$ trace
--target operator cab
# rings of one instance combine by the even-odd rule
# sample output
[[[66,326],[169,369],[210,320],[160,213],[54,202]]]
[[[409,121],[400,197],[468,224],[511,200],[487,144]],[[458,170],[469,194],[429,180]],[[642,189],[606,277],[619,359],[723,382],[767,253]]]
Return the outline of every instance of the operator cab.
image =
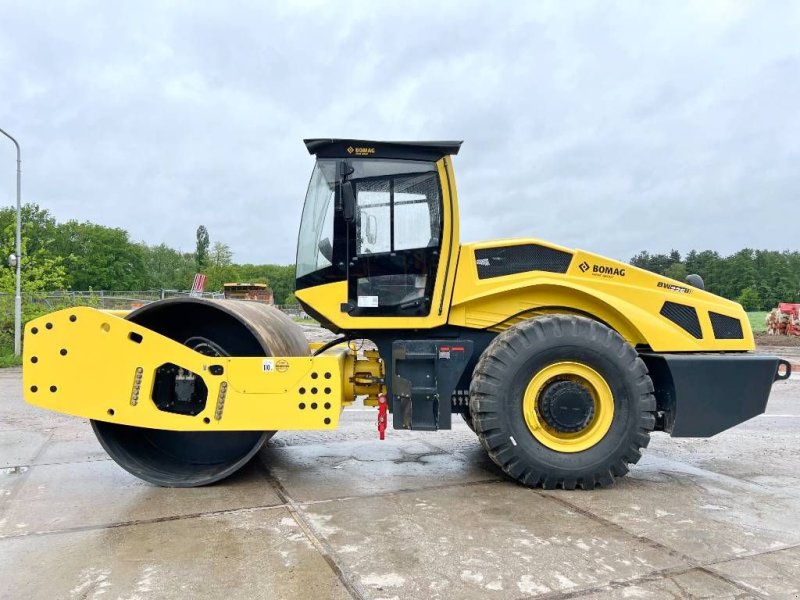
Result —
[[[297,291],[338,282],[346,282],[344,297],[330,298],[340,310],[352,317],[423,317],[430,314],[442,249],[444,227],[443,186],[437,162],[445,156],[458,153],[460,142],[371,142],[354,140],[306,139],[308,152],[317,156],[307,193],[298,238],[296,285]],[[305,307],[313,314],[319,314],[313,307]]]

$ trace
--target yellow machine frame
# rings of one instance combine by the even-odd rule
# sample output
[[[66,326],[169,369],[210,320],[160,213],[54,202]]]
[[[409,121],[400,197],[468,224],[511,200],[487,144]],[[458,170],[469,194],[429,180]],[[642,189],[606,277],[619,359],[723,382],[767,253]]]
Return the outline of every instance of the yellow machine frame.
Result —
[[[736,303],[683,283],[593,253],[566,248],[536,239],[512,239],[461,245],[459,263],[448,323],[469,328],[502,331],[520,321],[544,314],[574,314],[590,316],[612,327],[634,346],[646,346],[655,351],[683,352],[692,351],[753,351],[754,342],[748,318],[743,308]],[[506,247],[533,244],[573,254],[570,266],[565,274],[536,271],[483,279],[478,278],[475,254],[477,250],[501,246]],[[704,339],[697,339],[659,313],[666,299],[696,307]],[[715,339],[709,317],[709,310],[739,320],[743,329],[743,339]]]
[[[343,404],[352,401],[353,383],[345,378],[346,362],[354,369],[352,355],[345,346],[335,346],[316,356],[251,358],[208,357],[153,331],[111,314],[83,306],[55,312],[30,322],[26,328],[23,382],[26,400],[32,404],[67,414],[114,423],[180,431],[209,430],[307,430],[336,428]],[[189,417],[159,410],[151,399],[156,369],[166,362],[164,358],[200,376],[208,389],[206,407],[200,414]],[[80,375],[92,372],[91,379]]]

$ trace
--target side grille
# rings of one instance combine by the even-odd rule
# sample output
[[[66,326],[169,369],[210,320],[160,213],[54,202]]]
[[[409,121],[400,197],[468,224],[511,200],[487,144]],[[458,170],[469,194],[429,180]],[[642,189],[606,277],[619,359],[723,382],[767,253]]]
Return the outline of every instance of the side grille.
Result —
[[[572,257],[570,253],[535,244],[498,247],[476,250],[475,254],[479,278],[483,279],[533,271],[542,271],[558,273],[567,273]]]
[[[697,339],[702,339],[702,333],[696,309],[693,307],[677,303],[666,301],[661,309],[660,314],[679,326]]]
[[[709,314],[715,338],[720,339],[744,339],[743,331],[741,323],[738,319],[710,311]]]

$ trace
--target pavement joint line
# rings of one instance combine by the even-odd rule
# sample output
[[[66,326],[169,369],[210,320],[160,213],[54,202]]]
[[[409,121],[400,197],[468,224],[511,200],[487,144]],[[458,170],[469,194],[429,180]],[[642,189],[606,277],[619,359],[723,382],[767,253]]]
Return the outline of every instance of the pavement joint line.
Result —
[[[237,513],[258,510],[281,508],[288,508],[287,503],[283,502],[280,504],[255,506],[185,514],[117,522],[95,525],[91,525],[14,534],[0,534],[0,541],[7,539],[15,539],[25,537],[38,537],[132,526],[155,523]],[[345,496],[318,500],[300,501],[297,505],[308,506],[338,502],[375,498],[453,488],[503,483],[505,481],[499,479],[493,480],[488,479],[469,482],[459,482],[419,488],[409,488],[358,496]],[[278,493],[279,497],[282,501],[285,494]],[[259,460],[258,464],[265,468],[267,467]]]
[[[656,570],[641,576],[628,579],[613,580],[607,583],[594,586],[568,590],[557,590],[540,595],[534,596],[523,596],[516,600],[526,600],[534,598],[537,600],[565,600],[593,593],[623,589],[644,583],[648,583],[662,580],[670,577],[687,573],[698,570],[696,567],[690,567],[681,566]]]
[[[36,467],[49,466],[58,466],[78,464],[83,464],[97,462],[106,462],[114,460],[109,457],[101,458],[89,459],[85,460],[67,461],[44,463],[33,463],[3,467],[6,469],[24,469],[29,470]]]
[[[402,495],[412,493],[421,493],[452,488],[456,488],[469,487],[502,483],[509,483],[499,479],[488,479],[466,482],[459,482],[448,484],[443,484],[414,488],[406,488],[364,495],[338,497],[318,500],[298,501],[299,506],[309,506],[337,502],[386,497],[397,495]]]
[[[607,583],[589,587],[584,587],[567,590],[556,590],[539,595],[519,597],[515,600],[567,600],[599,592],[608,592],[616,590],[621,590],[645,583],[655,582],[695,571],[706,572],[704,568],[691,566],[680,566],[656,570],[634,578],[613,580]],[[748,589],[747,593],[753,594],[753,590]],[[716,577],[713,573],[709,575]],[[738,590],[742,588],[737,586]]]
[[[9,495],[4,498],[3,506],[4,506],[3,510],[0,510],[0,516],[5,516],[7,509],[12,503],[20,490],[29,476],[32,469],[29,468],[20,473],[18,478],[13,482],[13,486],[10,491]],[[34,461],[41,456],[44,450],[49,443],[53,435],[52,433],[49,433],[34,455],[32,461]]]
[[[544,493],[539,490],[531,490],[541,497],[550,498],[563,506],[567,507],[592,520],[635,539],[654,549],[664,552],[673,558],[677,558],[693,568],[701,569],[709,575],[725,582],[744,592],[756,595],[758,598],[767,599],[767,596],[724,575],[708,569],[704,566],[724,562],[726,561],[720,559],[704,563],[698,561],[686,554],[669,546],[644,535],[629,531],[624,527],[608,519],[580,507],[557,495]]]
[[[735,562],[744,559],[755,558],[793,549],[800,548],[800,543],[798,543],[764,551],[745,554],[723,560],[705,563],[699,568],[705,573],[723,580],[751,594],[754,594],[761,598],[767,598],[770,596],[760,593],[754,586],[750,586],[746,583],[738,583],[728,576],[718,571],[715,567],[723,564]]]
[[[268,466],[258,457],[257,463],[265,478],[272,486],[275,492],[284,503],[287,509],[302,530],[313,546],[322,557],[354,600],[366,600],[370,597],[370,593],[357,579],[354,573],[341,563],[334,549],[321,533],[317,532],[312,522],[282,484],[271,472]]]
[[[217,516],[230,514],[245,513],[249,511],[269,510],[287,507],[283,504],[261,505],[231,509],[224,509],[179,515],[170,515],[145,519],[139,519],[95,525],[78,526],[51,530],[28,532],[10,535],[6,534],[0,535],[0,541],[31,537],[35,538],[56,535],[86,532],[91,531],[97,531],[166,522],[195,519],[210,516]]]
[[[648,459],[654,462],[657,467],[661,462],[660,472],[665,473],[686,475],[691,484],[699,487],[699,484],[693,478],[699,476],[726,482],[737,487],[743,487],[750,491],[771,491],[773,487],[750,480],[719,472],[703,467],[699,467],[687,462],[652,453],[648,453]],[[670,469],[668,464],[676,464],[683,465],[686,469],[680,470]]]
[[[749,594],[755,594],[762,598],[768,598],[756,590],[729,580],[723,575],[713,570],[714,566],[740,560],[763,556],[797,548],[800,548],[800,542],[766,550],[738,555],[734,557],[722,560],[715,560],[700,562],[696,565],[669,567],[651,572],[635,578],[614,580],[607,583],[589,587],[550,592],[533,597],[527,596],[517,599],[522,600],[533,598],[540,600],[566,600],[592,593],[622,589],[643,583],[658,581],[670,577],[695,571],[699,571],[717,579],[721,579],[740,590]]]
[[[702,489],[702,485],[696,481],[696,478],[704,476],[711,479],[721,480],[738,487],[742,487],[752,491],[774,493],[775,486],[760,483],[746,478],[719,472],[703,467],[699,467],[690,463],[671,458],[651,452],[648,452],[645,456],[657,462],[670,463],[684,465],[694,472],[682,471],[677,471],[669,468],[659,469],[660,473],[665,474],[675,480],[676,475],[686,475],[686,481],[681,481],[678,483],[691,485]]]

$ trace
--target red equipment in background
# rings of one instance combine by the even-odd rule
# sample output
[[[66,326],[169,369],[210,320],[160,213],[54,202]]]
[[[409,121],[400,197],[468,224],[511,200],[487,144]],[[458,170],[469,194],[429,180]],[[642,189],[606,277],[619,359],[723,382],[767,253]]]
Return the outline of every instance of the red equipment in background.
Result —
[[[771,335],[795,335],[800,336],[800,304],[790,303],[779,303],[777,308],[773,309],[767,316],[767,333]]]

